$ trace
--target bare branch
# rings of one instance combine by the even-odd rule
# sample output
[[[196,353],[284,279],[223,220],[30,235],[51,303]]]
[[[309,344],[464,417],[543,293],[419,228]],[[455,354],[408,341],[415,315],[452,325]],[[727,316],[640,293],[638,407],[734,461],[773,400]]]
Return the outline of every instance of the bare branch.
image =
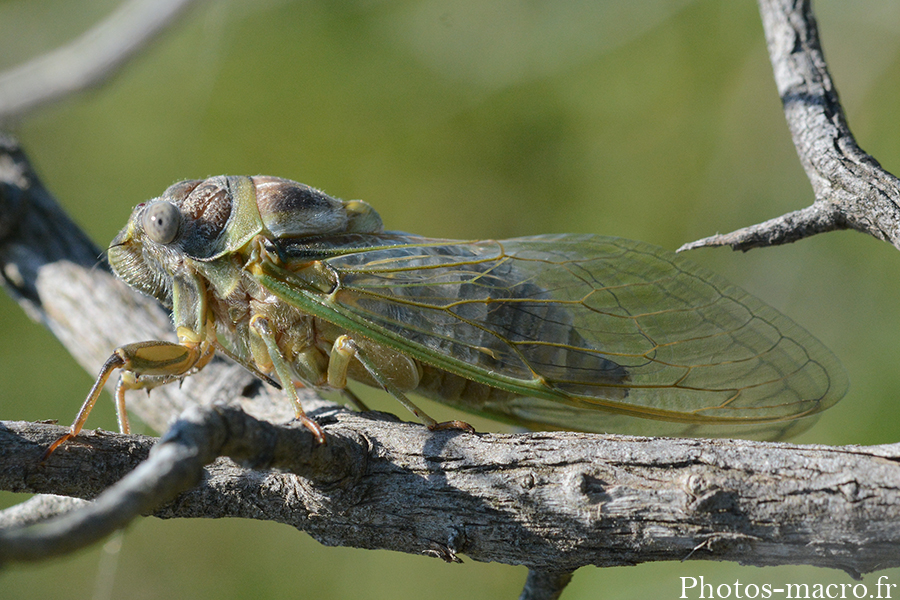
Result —
[[[557,600],[572,578],[573,572],[566,572],[548,571],[536,569],[530,569],[525,586],[519,600],[534,600],[538,599],[547,600]]]
[[[520,564],[544,572],[531,577],[546,588],[563,573],[585,565],[611,566],[661,560],[711,559],[763,565],[802,563],[843,569],[853,575],[900,565],[900,463],[900,447],[836,448],[728,440],[665,439],[591,435],[570,432],[517,434],[430,433],[422,426],[342,410],[320,415],[330,443],[317,447],[307,431],[259,422],[236,409],[220,405],[196,410],[162,439],[160,457],[142,463],[155,439],[107,434],[87,436],[57,452],[44,466],[37,463],[42,449],[62,431],[56,426],[6,422],[0,432],[4,455],[0,465],[0,488],[34,492],[57,490],[92,498],[133,467],[138,468],[105,494],[103,513],[112,515],[108,521],[91,521],[106,531],[121,525],[121,513],[136,514],[153,495],[134,501],[134,490],[173,489],[159,475],[188,468],[195,477],[197,466],[220,453],[255,462],[253,471],[220,458],[208,467],[200,482],[154,512],[159,517],[240,517],[276,521],[304,530],[324,544],[385,549],[436,556],[449,561],[464,553],[473,560]],[[80,524],[100,508],[68,513],[60,522]],[[8,560],[36,551],[23,544],[26,550],[0,550]],[[0,536],[0,547],[22,534]],[[90,462],[91,472],[77,467]]]
[[[683,245],[679,251],[701,247],[730,245],[736,251],[791,242],[822,232],[850,228],[867,233],[900,248],[900,180],[883,169],[876,160],[860,149],[848,126],[838,95],[825,61],[810,0],[759,0],[763,24],[778,91],[800,160],[812,185],[816,201],[808,208],[724,235],[717,235]]]
[[[88,502],[78,498],[48,494],[35,496],[21,503],[0,512],[0,531],[15,527],[23,527],[35,524],[66,513],[77,508],[83,508]]]
[[[0,120],[22,114],[39,106],[101,83],[132,57],[179,16],[194,0],[128,0],[106,19],[71,43],[0,74]]]

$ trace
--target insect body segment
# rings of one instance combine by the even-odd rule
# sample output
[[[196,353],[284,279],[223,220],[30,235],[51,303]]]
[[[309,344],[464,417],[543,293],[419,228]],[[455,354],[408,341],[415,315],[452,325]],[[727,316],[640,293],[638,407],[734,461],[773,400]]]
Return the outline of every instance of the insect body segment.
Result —
[[[124,422],[124,390],[161,384],[203,368],[216,348],[285,390],[302,422],[321,440],[323,430],[302,412],[293,384],[344,390],[347,378],[386,389],[432,428],[442,426],[413,406],[406,394],[414,392],[471,411],[519,423],[602,432],[648,432],[660,435],[737,435],[747,437],[780,437],[805,427],[794,420],[817,413],[841,399],[848,382],[836,357],[806,331],[764,303],[686,259],[649,244],[594,235],[556,235],[502,240],[462,241],[429,239],[402,233],[384,232],[379,215],[364,201],[340,201],[308,186],[275,177],[221,177],[175,183],[159,198],[137,206],[108,251],[111,266],[121,279],[171,308],[180,344],[153,341],[122,346],[105,366],[66,439],[78,434],[106,379],[117,367],[126,371],[116,402]]]

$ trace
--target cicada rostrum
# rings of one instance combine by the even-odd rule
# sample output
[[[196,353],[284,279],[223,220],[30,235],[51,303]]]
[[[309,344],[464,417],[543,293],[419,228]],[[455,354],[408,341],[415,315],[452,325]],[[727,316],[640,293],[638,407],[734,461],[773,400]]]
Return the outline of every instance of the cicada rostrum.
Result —
[[[546,235],[503,240],[455,241],[384,231],[380,217],[366,202],[338,200],[308,186],[276,177],[220,177],[176,183],[157,198],[137,206],[109,249],[109,261],[116,276],[171,308],[179,342],[147,341],[120,346],[107,361],[69,433],[50,448],[78,434],[109,375],[123,369],[116,395],[121,430],[126,431],[124,391],[167,383],[202,368],[217,349],[284,390],[303,424],[324,441],[322,428],[303,413],[294,384],[345,391],[348,378],[387,390],[432,429],[443,426],[418,411],[405,394],[413,392],[460,408],[520,424],[600,432],[630,432],[638,422],[653,422],[651,432],[660,435],[775,437],[795,429],[796,418],[813,415],[835,403],[847,391],[846,375],[836,358],[818,340],[775,309],[683,257],[642,242],[595,235]]]

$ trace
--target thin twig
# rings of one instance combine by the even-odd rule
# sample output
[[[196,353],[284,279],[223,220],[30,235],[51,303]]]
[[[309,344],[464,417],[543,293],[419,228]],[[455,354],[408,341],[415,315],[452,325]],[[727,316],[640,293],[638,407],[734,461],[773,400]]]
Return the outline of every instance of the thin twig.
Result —
[[[728,234],[716,235],[683,245],[679,251],[708,246],[730,246],[737,251],[792,242],[818,233],[849,228],[866,233],[900,248],[900,180],[883,169],[875,159],[860,149],[850,130],[824,57],[810,0],[759,0],[765,34],[779,94],[798,155],[812,185],[815,199],[811,206]]]
[[[71,43],[0,74],[0,120],[17,117],[41,105],[70,96],[74,93],[102,83],[183,13],[194,0],[128,0],[106,19]]]
[[[557,600],[571,580],[573,575],[572,571],[565,571],[561,572],[536,569],[530,569],[528,575],[524,588],[520,596],[519,600]]]

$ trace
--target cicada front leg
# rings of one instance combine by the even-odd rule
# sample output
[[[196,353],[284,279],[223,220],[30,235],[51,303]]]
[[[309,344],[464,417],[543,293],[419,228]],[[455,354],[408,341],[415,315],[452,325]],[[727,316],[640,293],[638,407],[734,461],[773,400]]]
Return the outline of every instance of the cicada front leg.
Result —
[[[342,390],[346,388],[348,373],[353,360],[358,361],[365,369],[369,376],[421,421],[430,430],[459,429],[474,433],[474,427],[460,420],[439,422],[428,415],[410,400],[401,388],[414,389],[418,383],[418,370],[412,360],[401,354],[384,349],[382,353],[390,356],[388,360],[378,361],[380,347],[375,346],[371,350],[371,355],[347,334],[338,336],[333,344],[328,366],[327,377],[329,386]]]
[[[133,389],[148,389],[170,382],[204,366],[209,362],[214,352],[210,343],[195,341],[190,333],[179,331],[182,342],[148,341],[130,344],[117,348],[104,364],[68,432],[51,444],[45,452],[42,460],[46,460],[58,447],[79,434],[110,376],[119,368],[122,372],[116,390],[116,410],[120,433],[130,433],[124,398],[125,391]]]

